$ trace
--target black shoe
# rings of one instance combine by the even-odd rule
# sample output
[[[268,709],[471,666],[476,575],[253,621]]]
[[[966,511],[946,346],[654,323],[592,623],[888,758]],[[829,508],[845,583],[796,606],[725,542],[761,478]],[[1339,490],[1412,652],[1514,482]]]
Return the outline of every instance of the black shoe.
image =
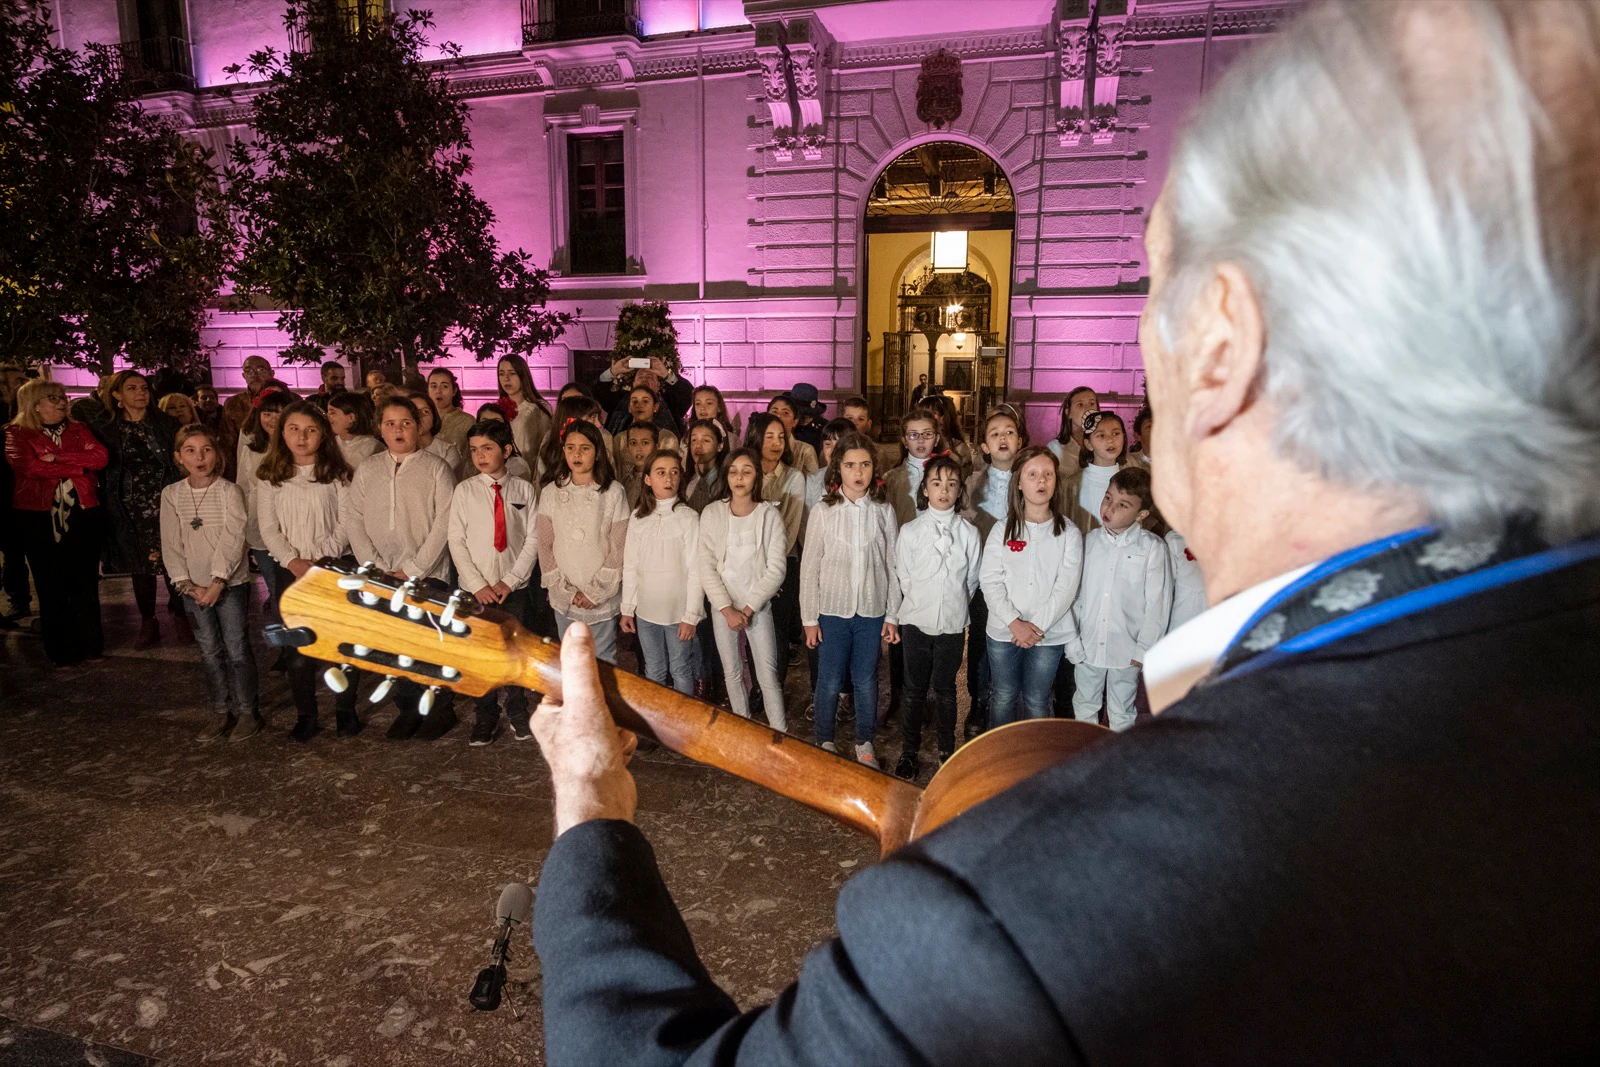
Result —
[[[901,755],[894,773],[900,779],[908,781],[914,781],[920,772],[920,765],[918,760],[907,752]]]
[[[292,740],[303,743],[308,742],[319,730],[318,720],[315,714],[299,716],[289,735]]]
[[[385,734],[389,740],[409,740],[416,734],[424,718],[414,710],[401,710]]]
[[[423,717],[413,737],[418,740],[433,741],[442,737],[458,724],[458,720],[452,708],[442,708],[435,707],[429,716]]]
[[[512,720],[510,723],[513,739],[520,742],[533,739],[533,735],[528,721],[522,721]]]
[[[989,710],[987,704],[974,703],[971,708],[963,726],[963,734],[965,739],[969,741],[982,733],[989,727]]]
[[[469,745],[473,747],[481,747],[491,745],[498,734],[498,719],[478,718],[475,722],[470,736]]]
[[[338,709],[336,713],[336,736],[343,737],[353,737],[360,733],[364,725],[354,709]]]

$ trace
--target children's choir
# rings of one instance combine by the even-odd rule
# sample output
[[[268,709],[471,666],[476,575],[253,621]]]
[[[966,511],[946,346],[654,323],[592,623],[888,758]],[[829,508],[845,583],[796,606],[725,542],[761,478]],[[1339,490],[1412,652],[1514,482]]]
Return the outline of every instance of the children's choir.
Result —
[[[7,439],[21,515],[40,514],[27,539],[47,573],[46,651],[63,666],[99,655],[98,606],[70,578],[84,571],[80,542],[100,541],[100,500],[108,494],[125,521],[151,601],[159,574],[179,598],[199,646],[213,717],[199,739],[246,738],[261,729],[259,684],[245,628],[253,568],[263,576],[269,620],[284,589],[322,557],[352,556],[397,576],[446,579],[535,629],[561,634],[576,620],[590,626],[599,657],[613,663],[626,642],[651,680],[753,715],[752,697],[772,729],[790,728],[784,688],[792,642],[809,647],[816,742],[835,752],[843,696],[852,696],[854,758],[878,767],[879,677],[887,664],[902,725],[896,775],[919,778],[924,728],[931,724],[939,764],[958,747],[957,674],[967,662],[967,736],[1026,717],[1068,715],[1125,730],[1135,719],[1141,662],[1153,642],[1206,607],[1197,561],[1153,504],[1149,452],[1132,452],[1125,424],[1084,387],[1062,399],[1060,434],[1043,445],[1030,445],[1024,418],[1004,403],[985,413],[970,446],[947,396],[926,395],[904,416],[899,442],[880,445],[865,400],[846,397],[832,423],[808,386],[778,396],[739,426],[716,387],[697,387],[687,411],[672,411],[647,376],[609,416],[583,385],[568,384],[551,411],[519,356],[499,362],[500,400],[466,413],[454,374],[439,368],[414,390],[376,381],[367,392],[321,392],[302,402],[269,377],[241,405],[236,451],[188,405],[191,423],[171,433],[135,371],[111,384],[115,411],[93,435],[67,416],[63,391],[49,382],[22,391]],[[400,708],[389,737],[439,738],[456,723],[451,700],[405,682],[378,685]],[[515,739],[529,739],[529,693],[509,686],[477,700],[470,744],[491,744],[504,717]],[[282,656],[298,718],[290,736],[303,743],[319,732],[317,681],[328,668],[290,649]],[[357,734],[360,673],[349,673],[333,700],[339,736]],[[141,535],[147,511],[158,512],[159,544]],[[104,491],[95,475],[110,460],[118,475]],[[1133,425],[1146,441],[1152,416],[1143,410]]]

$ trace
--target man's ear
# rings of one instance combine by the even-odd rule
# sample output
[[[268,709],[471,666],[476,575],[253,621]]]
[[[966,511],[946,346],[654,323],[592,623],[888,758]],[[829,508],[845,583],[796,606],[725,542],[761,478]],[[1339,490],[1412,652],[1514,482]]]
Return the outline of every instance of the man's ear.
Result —
[[[1195,441],[1222,432],[1247,408],[1264,358],[1265,324],[1259,293],[1245,271],[1236,263],[1226,262],[1216,265],[1212,277],[1192,306],[1187,332],[1189,339],[1183,365],[1189,396],[1186,430]]]

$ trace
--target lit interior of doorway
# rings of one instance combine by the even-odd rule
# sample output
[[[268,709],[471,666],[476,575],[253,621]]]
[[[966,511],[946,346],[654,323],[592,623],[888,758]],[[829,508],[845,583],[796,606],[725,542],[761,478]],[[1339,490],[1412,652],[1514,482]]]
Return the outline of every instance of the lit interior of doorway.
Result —
[[[865,216],[866,272],[863,286],[865,355],[860,384],[875,409],[875,423],[888,434],[897,433],[899,421],[922,375],[946,391],[970,425],[979,405],[995,402],[1005,383],[1015,212],[1010,184],[995,161],[977,149],[955,142],[932,142],[907,151],[890,163],[875,181]],[[935,233],[965,233],[965,258],[934,264]],[[953,291],[981,291],[977,297],[920,295]],[[975,315],[981,304],[988,308],[981,321]]]

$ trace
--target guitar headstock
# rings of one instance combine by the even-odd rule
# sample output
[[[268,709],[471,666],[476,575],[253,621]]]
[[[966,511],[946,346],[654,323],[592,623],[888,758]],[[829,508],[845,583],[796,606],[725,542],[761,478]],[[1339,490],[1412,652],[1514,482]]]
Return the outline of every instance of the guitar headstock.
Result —
[[[436,690],[442,686],[474,697],[513,682],[523,676],[527,642],[536,641],[509,614],[481,605],[472,595],[432,579],[413,579],[404,583],[368,564],[353,568],[335,559],[324,559],[286,589],[279,604],[285,632],[274,640],[297,647],[307,656],[396,678],[405,678]],[[338,665],[323,674],[330,687],[341,691],[349,680]],[[377,703],[390,687],[382,683],[372,698]]]

